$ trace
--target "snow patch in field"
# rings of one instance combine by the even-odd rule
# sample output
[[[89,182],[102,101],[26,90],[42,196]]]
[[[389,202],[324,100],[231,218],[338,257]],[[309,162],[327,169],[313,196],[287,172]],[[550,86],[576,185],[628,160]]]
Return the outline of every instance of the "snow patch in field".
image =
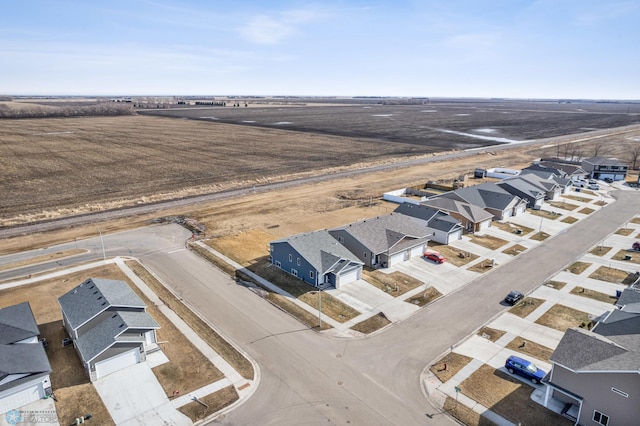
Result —
[[[205,117],[200,117],[200,119],[205,119],[218,120],[218,118],[217,117],[209,116],[203,116]]]
[[[627,139],[634,141],[640,141],[640,137],[627,137]]]
[[[273,123],[275,125],[286,125],[293,124],[292,122],[285,121]]]
[[[580,130],[590,131],[601,130],[597,128],[593,128],[583,127],[584,128],[580,128]]]
[[[420,112],[425,113],[434,113],[439,111],[436,110],[423,110]]]
[[[465,113],[460,113],[456,114],[453,115],[457,116],[468,116],[471,114]]]
[[[395,114],[373,114],[375,115],[371,115],[374,117],[391,117]]]
[[[251,120],[244,120],[240,122],[244,123],[255,123],[255,121]]]
[[[366,109],[370,109],[373,107],[369,106],[365,106],[362,108]]]
[[[472,131],[482,133],[487,133],[492,134],[490,133],[494,133],[498,130],[491,128],[481,128],[477,129],[472,129]]]
[[[434,128],[433,130],[439,131],[445,133],[455,134],[457,135],[469,137],[477,139],[486,140],[505,143],[509,143],[511,144],[524,142],[526,141],[519,141],[501,137],[497,137],[480,135],[470,133],[462,132],[451,130]]]

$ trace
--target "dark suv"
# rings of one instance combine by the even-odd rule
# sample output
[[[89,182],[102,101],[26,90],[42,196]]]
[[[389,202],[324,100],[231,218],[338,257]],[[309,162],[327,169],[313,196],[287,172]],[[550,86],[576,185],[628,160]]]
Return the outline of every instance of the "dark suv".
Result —
[[[535,384],[539,383],[545,376],[546,372],[538,368],[535,364],[530,361],[514,356],[510,356],[505,363],[505,367],[509,373],[513,374],[517,374],[530,380]]]
[[[505,297],[504,301],[508,304],[513,305],[516,303],[524,297],[524,294],[518,291],[512,291]]]

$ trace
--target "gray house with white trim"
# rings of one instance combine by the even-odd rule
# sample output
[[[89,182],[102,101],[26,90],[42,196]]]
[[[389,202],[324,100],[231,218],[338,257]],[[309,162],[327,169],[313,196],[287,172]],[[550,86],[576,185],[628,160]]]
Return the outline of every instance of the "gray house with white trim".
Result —
[[[527,201],[516,195],[510,193],[493,182],[488,182],[482,184],[461,188],[454,191],[443,194],[440,197],[452,198],[475,205],[491,213],[496,220],[503,220],[508,218],[526,212]]]
[[[161,327],[146,311],[146,305],[124,281],[90,278],[65,294],[58,299],[62,312],[63,324],[73,343],[92,382],[111,373],[146,360],[147,353],[158,349],[155,331]]]
[[[433,232],[428,230],[415,218],[401,214],[392,213],[387,215],[368,219],[330,230],[328,232],[358,258],[364,265],[376,268],[381,267],[386,268],[414,257],[423,255],[427,243],[433,235]]]
[[[626,179],[626,175],[629,167],[615,158],[595,157],[582,159],[581,167],[588,173],[589,178],[598,180],[611,179],[615,181],[621,181]]]
[[[342,285],[352,282],[361,278],[363,263],[357,257],[341,244],[325,230],[300,234],[270,242],[270,258],[273,265],[315,287],[321,287],[325,284],[329,284],[338,288]]]
[[[443,244],[449,244],[450,241],[458,240],[462,238],[462,228],[461,221],[442,211],[422,204],[402,203],[393,212],[413,217],[419,220],[423,221],[428,233],[432,233],[431,240]]]
[[[553,399],[566,405],[562,413],[574,419],[576,425],[628,425],[637,424],[640,414],[640,302],[626,304],[621,308],[612,311],[590,331],[580,328],[568,329],[551,357],[552,369],[545,379],[547,385],[544,403],[547,407]],[[624,291],[636,292],[632,288]]]
[[[19,304],[6,307],[0,309],[0,414],[19,408],[30,403],[46,397],[52,394],[50,379],[51,367],[44,347],[39,338],[40,332],[28,301]]]
[[[493,215],[487,211],[478,206],[455,199],[444,197],[438,197],[429,199],[419,204],[446,212],[455,219],[459,220],[464,231],[469,232],[478,232],[488,228],[491,226]]]

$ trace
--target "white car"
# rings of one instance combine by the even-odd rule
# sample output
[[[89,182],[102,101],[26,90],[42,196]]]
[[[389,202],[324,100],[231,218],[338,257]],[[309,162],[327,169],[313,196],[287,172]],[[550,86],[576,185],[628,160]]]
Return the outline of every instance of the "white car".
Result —
[[[599,190],[600,188],[598,184],[589,184],[588,187],[588,189],[593,190]]]

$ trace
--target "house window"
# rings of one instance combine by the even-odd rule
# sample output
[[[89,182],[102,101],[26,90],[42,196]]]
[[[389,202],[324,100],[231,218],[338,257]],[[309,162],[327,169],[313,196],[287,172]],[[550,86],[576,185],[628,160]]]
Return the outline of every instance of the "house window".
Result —
[[[281,263],[280,261],[276,261],[275,264],[276,266],[280,268],[281,267]]]
[[[339,242],[342,243],[344,242],[344,238],[341,236],[339,236],[338,239]]]
[[[367,252],[363,252],[365,253],[363,255],[366,260],[367,257]]]
[[[297,258],[297,265],[300,266],[300,258]]]
[[[274,247],[272,246],[270,246],[270,251],[273,252],[274,251]]]
[[[315,278],[314,277],[314,273],[315,272],[311,271],[309,273],[311,279]]]
[[[289,254],[289,262],[292,262],[292,254]]]
[[[608,416],[596,410],[594,410],[593,419],[593,421],[599,424],[606,426],[608,426],[609,418]]]
[[[611,390],[612,391],[626,398],[630,397],[629,396],[629,394],[620,390],[616,388],[612,387]]]
[[[298,277],[298,274],[297,270],[292,268],[291,270],[291,274],[296,277]]]

